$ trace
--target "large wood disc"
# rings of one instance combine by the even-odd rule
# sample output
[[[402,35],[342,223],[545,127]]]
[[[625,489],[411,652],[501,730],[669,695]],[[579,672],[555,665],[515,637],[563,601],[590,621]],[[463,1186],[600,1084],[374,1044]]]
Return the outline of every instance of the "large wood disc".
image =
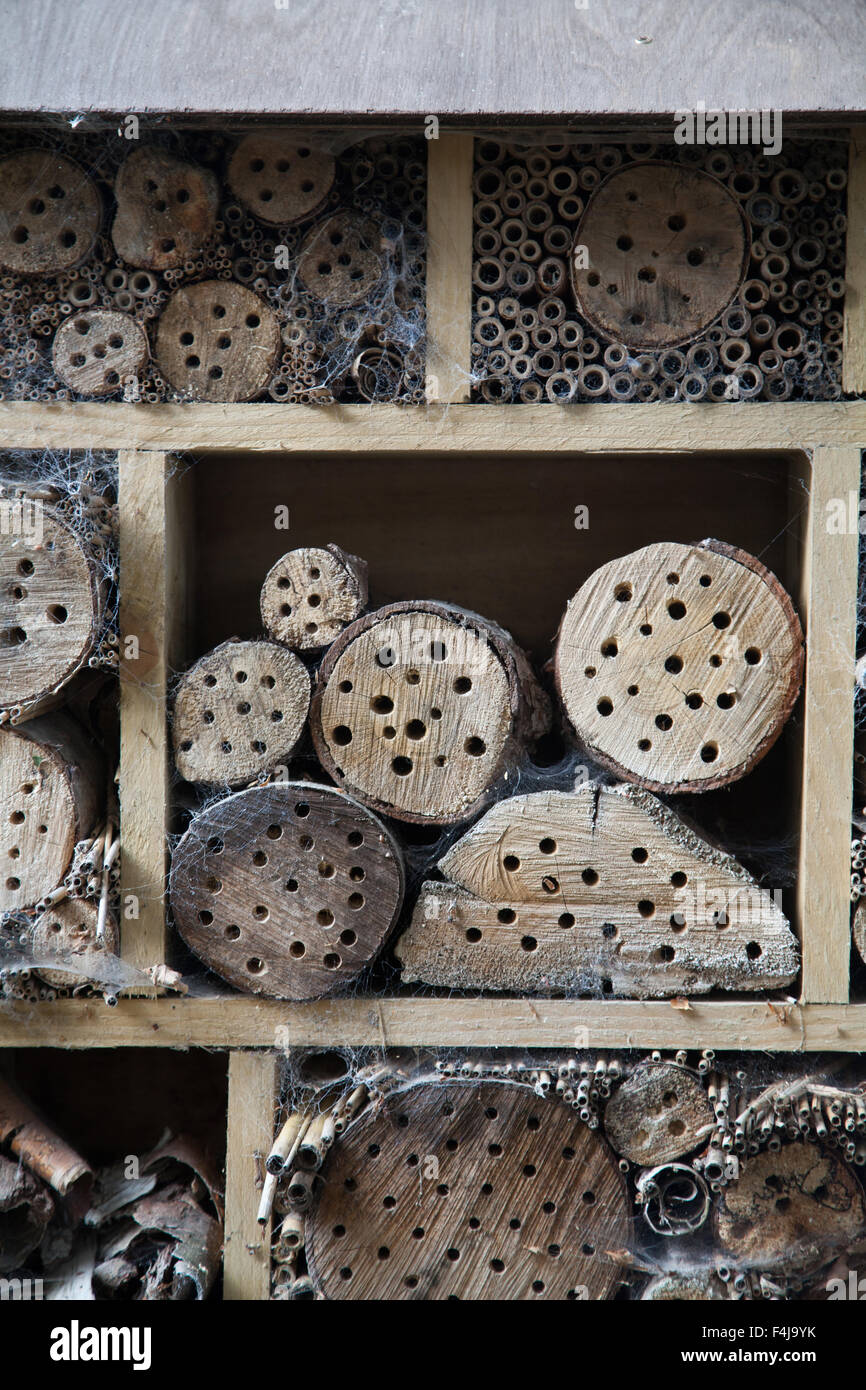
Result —
[[[746,224],[738,202],[719,181],[703,171],[671,163],[632,164],[609,177],[592,196],[578,228],[574,244],[589,249],[589,266],[581,269],[572,257],[572,282],[579,309],[596,329],[636,349],[652,349],[684,342],[709,326],[735,297],[745,273],[748,250]]]
[[[216,280],[192,284],[174,292],[158,324],[157,354],[160,369],[175,389],[198,401],[213,402],[247,401],[259,393],[270,379],[280,346],[280,334],[276,317],[265,301],[242,285]]]
[[[700,1136],[700,1131],[713,1124],[713,1113],[704,1088],[692,1073],[672,1063],[651,1063],[640,1067],[617,1088],[605,1107],[605,1132],[614,1150],[631,1161],[645,1167],[652,1167],[683,1156],[706,1141],[706,1133]]]
[[[0,729],[0,911],[18,911],[32,906],[61,882],[69,866],[75,844],[93,829],[100,781],[97,755],[89,750],[79,732],[60,716],[55,715],[15,728]]]
[[[349,212],[338,212],[312,229],[301,246],[298,263],[299,276],[305,287],[324,302],[334,307],[348,307],[359,303],[368,297],[381,277],[384,267],[378,228],[372,220]]]
[[[825,1263],[866,1237],[866,1205],[861,1185],[838,1151],[817,1144],[794,1142],[786,1144],[777,1152],[765,1152],[743,1161],[738,1181],[724,1189],[717,1215],[717,1233],[720,1243],[738,1265],[770,1272],[774,1270],[803,1271]]]
[[[129,315],[115,310],[95,309],[77,313],[61,325],[55,336],[52,349],[53,370],[66,385],[79,394],[98,397],[114,394],[130,376],[139,378],[148,356],[148,342],[144,329]]]
[[[335,162],[332,154],[303,143],[290,142],[283,132],[257,132],[243,138],[232,156],[228,171],[228,183],[234,194],[260,220],[270,225],[290,225],[303,220],[317,211],[331,190],[335,175]]]
[[[135,151],[123,162],[115,181],[117,211],[112,230],[112,239],[119,255],[130,265],[159,271],[178,266],[197,254],[213,234],[219,202],[219,191],[216,177],[209,171],[155,148],[144,148]]]
[[[187,781],[234,786],[288,761],[305,725],[310,699],[310,679],[306,668],[295,654],[275,642],[263,641],[227,641],[197,662],[182,678],[174,704],[173,737],[176,766]]]
[[[276,783],[244,790],[211,805],[195,817],[174,851],[170,878],[172,911],[180,933],[193,951],[228,982],[248,992],[277,998],[306,999],[329,994],[353,979],[377,951],[392,927],[402,902],[404,874],[399,848],[383,824],[363,807],[337,790],[308,783]]]
[[[358,619],[340,635],[325,655],[311,709],[311,729],[321,763],[334,778],[367,803],[398,818],[445,823],[468,817],[483,801],[499,774],[519,717],[523,690],[533,686],[528,670],[521,672],[509,637],[477,616],[435,602],[394,604]]]
[[[13,720],[40,705],[75,674],[94,647],[101,611],[99,582],[79,537],[50,509],[24,499],[10,501],[10,516],[21,515],[21,528],[0,528],[0,710],[11,712]]]
[[[753,556],[715,540],[695,545],[659,542],[605,564],[593,573],[569,603],[561,624],[556,653],[556,678],[568,716],[582,741],[602,765],[657,792],[705,791],[728,784],[748,773],[776,741],[800,691],[804,660],[803,632],[789,597],[775,577]]]
[[[116,953],[119,945],[117,927],[112,917],[107,915],[102,943],[97,939],[98,905],[91,900],[67,898],[43,912],[34,924],[32,943],[34,956],[40,961],[53,957],[62,957],[65,965],[70,965],[73,958],[80,961],[84,973],[76,974],[68,968],[56,969],[38,964],[36,968],[39,976],[49,988],[74,989],[88,983],[91,977],[86,974],[88,963],[92,958],[100,959],[107,953]]]
[[[11,155],[0,162],[0,266],[21,273],[49,273],[67,269],[79,263],[91,252],[99,230],[101,215],[101,204],[96,185],[76,163],[52,151],[34,150]]]
[[[306,1252],[312,1275],[328,1299],[513,1301],[611,1298],[622,1280],[621,1269],[609,1254],[628,1246],[630,1224],[624,1179],[603,1139],[580,1124],[568,1106],[538,1097],[525,1085],[448,1081],[389,1095],[384,1104],[366,1111],[334,1147],[325,1169],[322,1196],[306,1222]]]
[[[281,557],[269,572],[262,587],[260,603],[263,625],[274,639],[299,650],[316,650],[330,644],[348,624],[357,618],[368,600],[367,566],[364,561],[331,545],[326,548],[307,547],[291,551]]]

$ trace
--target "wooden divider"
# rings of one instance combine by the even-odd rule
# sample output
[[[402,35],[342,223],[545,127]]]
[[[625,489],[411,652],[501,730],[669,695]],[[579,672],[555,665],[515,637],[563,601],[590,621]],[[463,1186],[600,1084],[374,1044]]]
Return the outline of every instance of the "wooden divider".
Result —
[[[260,1226],[257,1216],[265,1170],[264,1162],[272,1142],[277,1082],[277,1058],[270,1052],[236,1052],[230,1054],[228,1100],[223,1297],[227,1300],[263,1300],[269,1297],[271,1222]]]

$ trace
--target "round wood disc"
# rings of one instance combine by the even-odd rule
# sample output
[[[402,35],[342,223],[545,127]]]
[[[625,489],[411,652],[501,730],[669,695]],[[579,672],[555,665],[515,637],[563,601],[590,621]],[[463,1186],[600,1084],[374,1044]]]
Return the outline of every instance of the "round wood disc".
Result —
[[[605,1108],[604,1124],[607,1137],[616,1152],[641,1166],[652,1167],[683,1156],[706,1140],[698,1137],[698,1131],[713,1122],[713,1112],[704,1089],[696,1077],[683,1068],[670,1063],[641,1066],[614,1093]]]
[[[186,781],[236,785],[287,761],[303,731],[310,703],[310,678],[305,666],[291,651],[271,641],[228,641],[203,657],[182,678],[175,701],[173,725],[174,756],[179,773]]]
[[[776,740],[799,694],[804,664],[803,633],[790,599],[776,578],[753,556],[716,540],[694,545],[661,541],[613,561],[596,570],[571,600],[562,621],[556,653],[556,678],[568,716],[582,741],[602,765],[656,792],[704,791],[730,783],[749,772]]]
[[[93,648],[99,619],[99,595],[93,571],[79,537],[47,507],[37,512],[22,511],[20,517],[38,521],[42,535],[35,530],[14,535],[0,530],[0,708],[26,707],[62,686],[74,675]],[[35,502],[21,505],[35,508]]]
[[[148,344],[145,332],[130,315],[114,310],[96,309],[77,313],[59,327],[53,342],[52,357],[54,371],[66,385],[79,394],[90,396],[105,396],[115,393],[129,377],[139,378],[148,356]]]
[[[347,556],[335,546],[328,549],[308,547],[289,552],[280,558],[268,573],[261,590],[261,612],[264,625],[269,634],[277,640],[300,650],[316,650],[330,644],[346,626],[357,618],[367,602],[367,568],[363,561]]]
[[[737,201],[719,180],[702,171],[675,163],[632,164],[609,177],[591,197],[576,234],[575,245],[588,249],[589,266],[580,269],[572,256],[572,282],[578,307],[597,330],[636,349],[658,348],[684,342],[709,326],[735,297],[744,278],[749,247],[744,217]]]
[[[382,275],[384,264],[380,249],[380,235],[376,224],[370,218],[361,218],[351,212],[339,212],[313,228],[301,246],[298,263],[298,274],[305,287],[321,300],[335,307],[344,307],[358,304],[369,296]]]
[[[75,803],[64,760],[53,748],[27,737],[19,730],[0,728],[0,877],[0,912],[21,910],[33,905],[60,884],[69,865],[78,834]]]
[[[226,981],[248,992],[276,998],[305,999],[332,993],[353,979],[378,950],[394,923],[402,901],[404,878],[400,849],[382,823],[361,805],[332,788],[306,783],[276,783],[244,790],[211,805],[195,817],[174,851],[171,873],[171,904],[178,930],[193,951]]]
[[[611,1298],[622,1281],[622,1270],[608,1254],[628,1246],[630,1224],[624,1179],[603,1139],[577,1122],[569,1106],[537,1097],[531,1089],[521,1085],[448,1081],[389,1095],[383,1104],[364,1112],[334,1147],[325,1168],[323,1194],[306,1222],[306,1251],[311,1274],[328,1299],[513,1301]]]
[[[0,263],[4,268],[23,273],[48,273],[67,269],[79,263],[91,252],[99,230],[101,215],[101,203],[96,186],[76,163],[49,150],[33,150],[12,155],[0,161]]]
[[[265,301],[240,284],[211,280],[187,286],[174,293],[159,321],[156,353],[160,369],[175,389],[197,401],[216,402],[248,401],[268,384],[281,345],[277,319]]]
[[[117,210],[112,229],[112,240],[119,255],[130,265],[159,271],[178,266],[197,254],[213,234],[219,203],[219,191],[216,178],[210,171],[179,159],[159,149],[143,148],[131,153],[119,169],[115,182]]]
[[[786,1144],[777,1152],[765,1152],[743,1161],[738,1181],[723,1190],[717,1216],[717,1239],[739,1265],[765,1270],[804,1270],[830,1261],[834,1255],[861,1241],[866,1233],[866,1207],[861,1185],[838,1151],[817,1144],[794,1142]]]
[[[270,225],[289,225],[302,221],[317,211],[330,192],[335,179],[335,161],[331,154],[308,145],[289,142],[282,132],[257,132],[242,139],[232,157],[228,169],[228,183],[233,193],[260,220]]]
[[[510,680],[500,655],[483,633],[453,621],[439,605],[395,605],[359,619],[342,633],[325,655],[311,709],[311,730],[322,765],[354,794],[396,818],[450,822],[468,814],[496,778],[513,725]]]
[[[117,952],[119,943],[116,924],[110,914],[106,919],[103,944],[97,945],[98,904],[90,900],[66,898],[40,915],[33,927],[33,952],[37,959],[55,956],[82,958],[82,967],[86,973],[88,958]],[[39,964],[37,974],[49,988],[74,989],[89,983],[90,977],[86,974],[76,974],[67,969],[44,968]]]

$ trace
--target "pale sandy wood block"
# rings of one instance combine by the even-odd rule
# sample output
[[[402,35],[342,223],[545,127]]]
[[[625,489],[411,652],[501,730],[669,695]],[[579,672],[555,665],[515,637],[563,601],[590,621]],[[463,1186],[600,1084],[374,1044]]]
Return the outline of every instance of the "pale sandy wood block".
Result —
[[[797,899],[802,941],[802,999],[809,1002],[846,1002],[849,990],[850,930],[850,826],[853,773],[853,698],[859,534],[849,526],[840,535],[832,528],[833,504],[841,502],[848,512],[850,496],[860,497],[860,452],[859,448],[817,448],[813,453],[810,503],[803,563],[803,586],[800,607],[806,618],[807,640],[802,797]]]
[[[866,392],[866,126],[852,127],[849,157],[849,176],[847,198],[847,214],[848,222],[845,271],[846,290],[844,314],[843,389],[847,392]]]
[[[427,380],[427,401],[462,402],[469,399],[470,375],[472,256],[472,188],[473,138],[470,134],[444,133],[428,143]]]
[[[122,918],[122,957],[142,971],[166,958],[164,901],[170,797],[170,751],[166,719],[166,688],[170,670],[178,668],[184,611],[184,565],[188,536],[184,521],[184,486],[165,454],[127,450],[119,454],[120,705],[121,721],[120,784],[123,898],[133,894],[139,901],[139,919]]]
[[[277,1082],[277,1060],[273,1053],[238,1052],[231,1053],[229,1061],[223,1298],[230,1301],[266,1300],[269,1295],[271,1222],[261,1226],[257,1219],[265,1159],[272,1145]]]

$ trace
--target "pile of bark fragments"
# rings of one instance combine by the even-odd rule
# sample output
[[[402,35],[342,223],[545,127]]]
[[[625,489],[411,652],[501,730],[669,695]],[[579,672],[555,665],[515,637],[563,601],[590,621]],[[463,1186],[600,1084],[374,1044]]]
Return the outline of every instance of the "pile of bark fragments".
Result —
[[[693,545],[660,541],[606,563],[567,602],[551,662],[541,673],[503,627],[452,602],[416,599],[370,606],[366,563],[334,546],[289,551],[267,573],[260,596],[264,638],[224,641],[181,676],[173,707],[176,770],[193,791],[194,813],[172,856],[171,903],[175,923],[190,948],[215,972],[238,989],[279,998],[314,999],[351,986],[392,938],[404,981],[451,989],[660,997],[714,989],[759,990],[789,985],[798,973],[798,945],[778,899],[663,800],[724,788],[747,775],[775,743],[799,696],[804,666],[804,633],[787,592],[759,560],[731,544],[709,539]],[[566,759],[547,776],[534,753],[551,730],[564,739]],[[418,847],[418,827],[429,827],[426,853]]]
[[[128,1155],[107,1166],[93,1167],[51,1128],[8,1083],[0,1077],[0,1274],[13,1294],[55,1300],[103,1300],[140,1301],[204,1299],[209,1294],[219,1270],[222,1244],[222,1208],[216,1178],[192,1139],[166,1136],[153,1151],[138,1158]]]

